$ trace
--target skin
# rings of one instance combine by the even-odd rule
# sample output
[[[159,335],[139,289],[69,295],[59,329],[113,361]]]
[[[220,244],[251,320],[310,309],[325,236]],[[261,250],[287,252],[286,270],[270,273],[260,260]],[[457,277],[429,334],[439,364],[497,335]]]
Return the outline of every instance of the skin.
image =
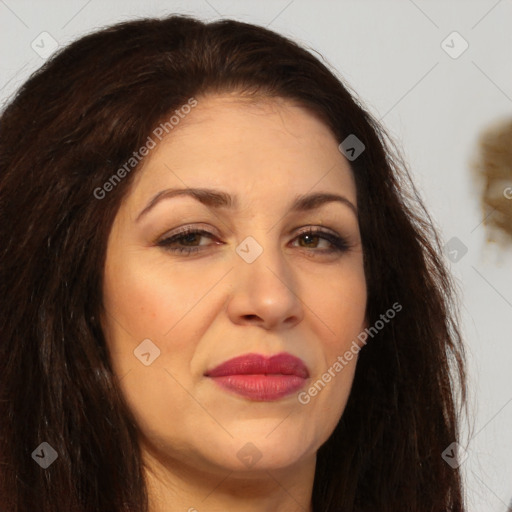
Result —
[[[317,449],[328,439],[343,413],[353,380],[357,357],[353,358],[308,404],[300,404],[296,393],[274,401],[256,401],[225,391],[203,373],[230,358],[249,353],[271,355],[284,351],[303,359],[310,372],[304,390],[319,379],[350,346],[364,328],[367,293],[360,233],[356,214],[345,203],[329,202],[309,211],[290,213],[290,203],[299,195],[321,192],[335,193],[345,197],[357,208],[355,183],[348,162],[338,149],[339,142],[321,121],[304,108],[284,99],[248,99],[232,94],[198,97],[198,105],[147,156],[118,212],[109,237],[104,276],[104,328],[115,373],[138,426],[152,511],[310,511]],[[149,202],[161,189],[207,187],[239,196],[239,209],[211,209],[192,198],[182,195],[160,201],[138,218]],[[177,242],[170,247],[200,247],[200,252],[189,255],[171,252],[157,243],[175,234],[177,228],[191,225],[211,232],[213,236],[196,235]],[[297,231],[305,227],[319,228],[348,239],[346,251],[325,253],[333,245],[323,238],[298,236]],[[161,354],[147,367],[133,353],[144,339],[151,339]],[[251,264],[242,258],[235,249],[250,235],[264,250]],[[255,462],[241,460],[236,454],[245,446]]]

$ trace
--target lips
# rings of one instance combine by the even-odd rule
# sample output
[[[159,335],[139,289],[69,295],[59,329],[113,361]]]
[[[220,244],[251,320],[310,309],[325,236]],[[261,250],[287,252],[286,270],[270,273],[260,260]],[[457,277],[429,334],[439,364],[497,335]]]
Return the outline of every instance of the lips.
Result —
[[[206,372],[205,376],[210,378],[224,389],[231,392],[253,400],[266,401],[276,400],[292,393],[303,387],[306,380],[309,376],[309,372],[304,362],[300,359],[288,353],[281,353],[270,357],[266,357],[259,354],[248,354],[231,359]]]

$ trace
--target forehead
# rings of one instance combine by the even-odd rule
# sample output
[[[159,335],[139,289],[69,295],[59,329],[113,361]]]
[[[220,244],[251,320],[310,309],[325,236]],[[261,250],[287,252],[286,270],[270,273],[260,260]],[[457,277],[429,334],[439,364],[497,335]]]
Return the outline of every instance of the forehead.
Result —
[[[198,96],[196,106],[160,141],[154,137],[156,144],[145,160],[135,179],[131,198],[138,203],[148,196],[168,187],[221,187],[234,193],[267,195],[269,200],[275,191],[277,200],[284,193],[292,195],[301,194],[313,189],[336,190],[343,193],[355,203],[356,199],[355,184],[350,166],[338,149],[338,142],[328,127],[315,115],[295,102],[281,98],[245,98],[233,95]]]

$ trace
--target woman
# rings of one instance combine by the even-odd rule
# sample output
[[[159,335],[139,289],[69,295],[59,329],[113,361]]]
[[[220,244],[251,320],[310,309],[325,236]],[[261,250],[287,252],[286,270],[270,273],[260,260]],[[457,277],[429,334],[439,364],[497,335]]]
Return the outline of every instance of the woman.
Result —
[[[465,401],[464,358],[454,307],[453,284],[440,256],[440,243],[401,161],[391,151],[381,128],[322,63],[291,41],[263,28],[229,20],[206,24],[184,16],[126,22],[81,38],[52,58],[28,80],[2,114],[0,128],[2,225],[1,392],[1,497],[4,511],[89,511],[262,510],[435,512],[464,510],[459,465],[452,448],[458,439],[458,407]]]

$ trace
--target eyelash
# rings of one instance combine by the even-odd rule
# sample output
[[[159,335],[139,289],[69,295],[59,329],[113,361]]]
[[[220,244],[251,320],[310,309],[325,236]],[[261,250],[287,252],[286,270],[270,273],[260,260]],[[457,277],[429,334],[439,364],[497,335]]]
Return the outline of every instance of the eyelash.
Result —
[[[211,239],[216,237],[211,233],[205,230],[190,228],[188,227],[170,237],[158,241],[155,245],[162,247],[169,252],[187,256],[200,251],[202,246],[190,247],[169,247],[174,243],[181,241],[188,235],[192,234],[205,236]],[[332,246],[332,248],[315,251],[325,254],[344,253],[351,247],[345,238],[329,233],[319,229],[309,228],[298,233],[293,240],[307,235],[320,238],[328,241]],[[300,248],[308,250],[305,246]]]

